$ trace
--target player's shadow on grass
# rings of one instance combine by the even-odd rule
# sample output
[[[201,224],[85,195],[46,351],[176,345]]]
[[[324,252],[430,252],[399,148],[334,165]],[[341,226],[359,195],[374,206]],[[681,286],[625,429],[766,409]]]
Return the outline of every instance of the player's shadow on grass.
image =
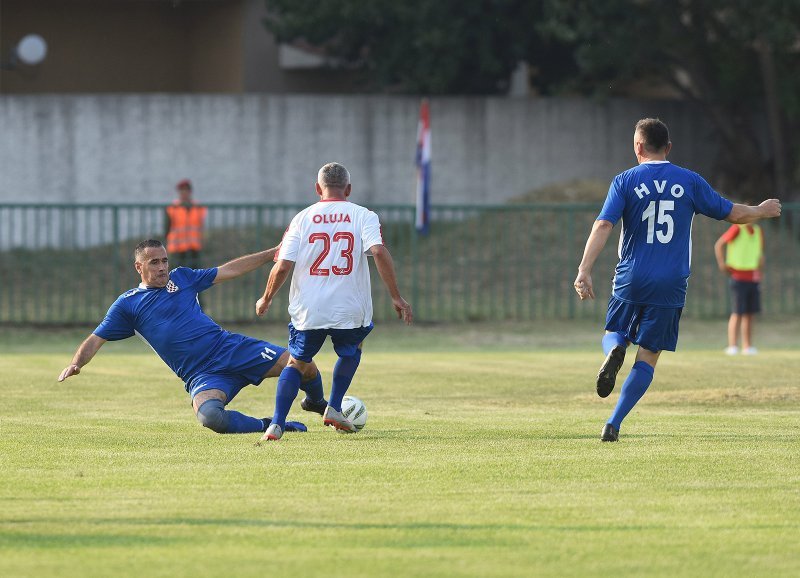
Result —
[[[82,518],[76,519],[47,519],[16,520],[11,523],[30,524],[87,524],[91,526],[130,526],[139,528],[151,526],[173,527],[177,526],[198,527],[210,526],[303,529],[335,529],[352,531],[361,530],[416,530],[481,532],[502,530],[523,531],[590,531],[607,532],[606,525],[573,525],[495,524],[478,523],[472,524],[413,522],[406,523],[320,522],[296,521],[291,520],[182,518]],[[0,539],[16,538],[9,543],[34,547],[48,546],[71,547],[75,545],[109,547],[148,544],[160,545],[185,541],[195,541],[190,537],[167,537],[124,534],[85,534],[68,535],[0,532]],[[667,526],[617,526],[614,530],[664,530]]]
[[[168,546],[188,540],[180,537],[168,537],[147,535],[83,533],[79,534],[44,534],[40,532],[8,532],[2,531],[0,535],[0,542],[7,547],[23,549],[28,548],[38,549],[43,548],[75,548],[79,547],[106,548],[153,546]],[[28,524],[44,523],[49,524],[63,524],[66,520],[45,520],[38,519],[32,520],[16,521]],[[93,523],[111,523],[112,519],[104,521],[96,521]],[[86,520],[75,520],[76,525]],[[118,520],[114,523],[127,523]]]
[[[612,443],[601,442],[599,433],[578,433],[578,434],[566,432],[566,433],[551,434],[545,433],[540,436],[528,436],[529,439],[546,441],[549,440],[587,440],[611,447],[618,445],[624,445],[625,441],[629,440],[633,441],[637,440],[641,441],[645,440],[664,439],[674,439],[674,435],[651,433],[641,434],[643,433],[624,434],[624,437],[620,436],[620,441]]]
[[[212,526],[299,529],[338,529],[353,532],[361,530],[382,530],[480,532],[508,531],[543,532],[561,531],[570,533],[579,532],[592,532],[607,533],[608,527],[604,524],[495,524],[479,523],[471,524],[412,522],[408,523],[318,522],[296,521],[292,520],[180,518],[119,518],[73,519],[60,518],[54,519],[16,520],[10,523],[37,524],[85,524],[101,526],[105,525],[141,527],[173,527],[177,526],[198,527]],[[67,535],[29,533],[0,532],[0,539],[3,543],[23,547],[39,548],[43,546],[60,547],[86,546],[111,547],[143,545],[166,545],[184,542],[195,542],[195,537],[169,537],[134,534],[92,534],[88,533]],[[629,524],[614,526],[615,531],[632,532],[672,530],[675,526],[667,524]],[[745,524],[740,528],[756,530],[783,530],[797,527],[793,521],[782,524]]]

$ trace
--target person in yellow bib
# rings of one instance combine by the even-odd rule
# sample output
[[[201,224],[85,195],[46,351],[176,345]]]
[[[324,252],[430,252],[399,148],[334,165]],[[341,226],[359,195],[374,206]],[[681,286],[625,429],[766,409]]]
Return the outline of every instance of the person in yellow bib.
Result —
[[[762,230],[758,224],[739,225],[735,223],[716,241],[714,247],[716,259],[720,270],[729,275],[732,294],[732,311],[728,325],[728,345],[724,352],[729,355],[735,355],[740,352],[746,355],[753,355],[757,353],[752,340],[754,315],[760,312],[760,284],[764,262],[764,243]],[[738,345],[738,335],[741,334],[741,351]]]

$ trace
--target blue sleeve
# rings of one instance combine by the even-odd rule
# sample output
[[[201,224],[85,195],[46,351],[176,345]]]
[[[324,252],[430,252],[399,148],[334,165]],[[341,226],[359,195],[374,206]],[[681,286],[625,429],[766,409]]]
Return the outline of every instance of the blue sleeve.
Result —
[[[103,320],[100,324],[92,333],[108,341],[113,341],[125,339],[134,335],[134,323],[132,314],[125,305],[124,297],[120,297],[112,304]]]
[[[621,175],[617,175],[613,180],[610,186],[608,194],[602,209],[596,220],[605,220],[615,224],[622,217],[625,206],[624,189],[623,181]]]
[[[199,293],[211,287],[217,275],[218,269],[217,267],[206,269],[192,269],[184,267],[179,267],[170,272],[170,277],[173,278],[178,286],[191,287]]]
[[[723,220],[729,215],[734,204],[720,195],[698,174],[695,173],[695,194],[694,199],[695,209],[695,213],[699,213],[718,220]]]

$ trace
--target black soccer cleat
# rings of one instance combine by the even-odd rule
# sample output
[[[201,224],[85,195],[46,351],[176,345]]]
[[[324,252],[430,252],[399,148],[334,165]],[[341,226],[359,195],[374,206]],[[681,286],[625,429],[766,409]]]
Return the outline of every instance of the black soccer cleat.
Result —
[[[302,409],[306,411],[317,413],[323,416],[328,404],[327,400],[323,399],[319,401],[313,401],[306,397],[300,403]]]
[[[626,352],[626,348],[621,345],[616,345],[609,353],[603,363],[597,376],[596,387],[597,394],[602,398],[608,397],[614,388],[616,377],[623,364]]]
[[[619,432],[611,423],[607,423],[604,427],[602,431],[600,439],[604,442],[614,442],[618,441]]]

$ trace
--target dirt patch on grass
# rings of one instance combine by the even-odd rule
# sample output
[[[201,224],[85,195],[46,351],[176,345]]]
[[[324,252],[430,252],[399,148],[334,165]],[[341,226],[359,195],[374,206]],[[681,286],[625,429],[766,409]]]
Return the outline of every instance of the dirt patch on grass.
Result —
[[[800,387],[778,387],[776,388],[755,388],[751,389],[737,388],[707,388],[695,390],[665,391],[652,391],[648,393],[648,399],[654,403],[675,404],[683,404],[687,403],[716,405],[721,404],[782,404],[787,403],[796,404],[800,403]]]

